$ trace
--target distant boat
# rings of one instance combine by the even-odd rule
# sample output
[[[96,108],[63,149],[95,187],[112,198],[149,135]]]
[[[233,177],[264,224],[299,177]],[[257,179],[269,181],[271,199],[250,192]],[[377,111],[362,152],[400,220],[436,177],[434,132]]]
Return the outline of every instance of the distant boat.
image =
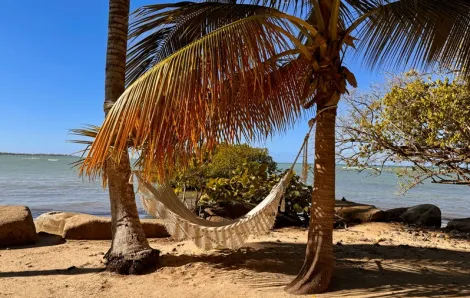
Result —
[[[48,161],[53,161],[54,162],[59,160],[57,159],[48,159]]]
[[[37,160],[41,158],[36,157],[32,157],[34,156],[28,158],[24,158],[22,159],[31,160]]]
[[[362,167],[352,166],[350,167],[343,167],[343,169],[348,170],[354,170],[365,169]]]
[[[381,168],[379,167],[375,168],[369,167],[365,167],[354,166],[350,167],[343,167],[343,170],[374,170],[381,171]]]

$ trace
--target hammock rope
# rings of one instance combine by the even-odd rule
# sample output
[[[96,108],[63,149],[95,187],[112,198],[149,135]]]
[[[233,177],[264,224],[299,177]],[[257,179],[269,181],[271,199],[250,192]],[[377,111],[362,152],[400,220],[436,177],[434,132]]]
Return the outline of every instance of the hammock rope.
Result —
[[[159,185],[156,187],[144,179],[139,172],[134,172],[138,180],[138,191],[145,211],[150,215],[164,220],[165,227],[172,238],[178,241],[187,240],[192,240],[200,248],[205,250],[230,248],[235,250],[243,245],[251,234],[266,234],[274,225],[280,203],[281,203],[281,211],[285,203],[282,198],[289,184],[293,173],[293,169],[298,159],[302,153],[306,156],[305,152],[310,134],[313,129],[316,118],[324,111],[334,107],[328,107],[318,112],[316,117],[308,122],[311,123],[310,128],[305,137],[301,147],[293,163],[279,182],[260,203],[244,216],[234,220],[228,220],[221,222],[214,222],[200,218],[190,211],[178,197],[170,186],[166,184]]]

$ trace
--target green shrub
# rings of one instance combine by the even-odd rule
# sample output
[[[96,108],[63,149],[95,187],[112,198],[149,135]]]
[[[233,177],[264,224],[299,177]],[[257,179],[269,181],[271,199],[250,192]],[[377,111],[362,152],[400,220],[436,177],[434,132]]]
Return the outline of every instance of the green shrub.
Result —
[[[238,202],[254,206],[264,199],[284,175],[285,171],[278,170],[277,165],[269,154],[267,149],[255,148],[245,145],[230,145],[224,144],[219,146],[214,154],[201,162],[195,160],[191,166],[175,178],[172,183],[176,190],[180,193],[184,186],[188,190],[198,190],[202,195],[197,205],[217,205]],[[302,183],[298,175],[293,175],[285,196],[287,209],[292,212],[301,212],[307,206],[311,198],[312,188]]]
[[[207,166],[207,172],[208,176],[213,178],[220,177],[228,178],[232,176],[234,171],[245,163],[255,163],[261,165],[266,166],[266,171],[273,172],[276,170],[277,165],[269,154],[267,148],[253,148],[246,144],[236,145],[221,144],[217,149],[210,162]]]

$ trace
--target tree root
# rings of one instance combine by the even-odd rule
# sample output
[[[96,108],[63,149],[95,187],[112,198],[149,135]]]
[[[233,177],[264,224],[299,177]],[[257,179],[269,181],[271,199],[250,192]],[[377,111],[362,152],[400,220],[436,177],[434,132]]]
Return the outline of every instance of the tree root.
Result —
[[[135,275],[147,273],[154,269],[157,265],[160,252],[159,250],[151,249],[147,249],[135,253],[125,254],[127,255],[119,254],[114,254],[109,251],[104,257],[107,261],[106,265],[108,271],[113,272],[124,275]]]

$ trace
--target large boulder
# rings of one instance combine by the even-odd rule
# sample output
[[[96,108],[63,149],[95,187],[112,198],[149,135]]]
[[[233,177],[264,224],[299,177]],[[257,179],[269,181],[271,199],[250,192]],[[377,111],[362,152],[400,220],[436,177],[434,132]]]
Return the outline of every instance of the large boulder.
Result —
[[[0,247],[14,246],[34,244],[37,240],[37,237],[35,228],[31,213],[28,207],[22,206],[0,206]]]
[[[163,220],[159,219],[141,219],[140,222],[141,220],[142,227],[147,238],[163,238],[168,237],[170,236],[165,228]]]
[[[85,240],[105,240],[112,239],[111,228],[111,222],[110,218],[101,217],[85,214],[80,214],[74,216],[68,217],[65,221],[62,235],[64,239]]]
[[[35,223],[36,229],[38,233],[42,232],[54,235],[58,235],[63,236],[64,231],[64,227],[68,218],[75,216],[80,215],[80,213],[65,212],[55,211],[51,211],[53,212],[49,212],[42,214],[36,218]]]
[[[300,227],[306,225],[308,225],[308,220],[305,224],[296,214],[293,214],[285,212],[286,213],[278,213],[275,221],[274,228],[279,229],[277,228],[292,227]]]
[[[217,216],[228,219],[236,219],[245,215],[254,207],[240,202],[220,202],[218,206],[206,206],[206,208],[203,207],[203,217]]]
[[[417,226],[430,227],[434,227],[441,228],[441,210],[437,206],[430,204],[423,204],[408,208],[400,217],[403,221],[405,223]]]
[[[233,202],[227,203],[224,202],[217,206],[208,206],[201,208],[203,209],[200,215],[205,219],[214,222],[228,222],[235,219],[239,218],[247,214],[253,207],[246,204],[237,202]],[[298,226],[302,226],[304,224],[296,214],[281,213],[279,212],[276,217],[274,228],[278,228]]]
[[[470,232],[470,218],[464,218],[462,219],[453,219],[449,221],[447,225],[447,229],[460,231],[461,232]]]
[[[409,209],[406,207],[403,207],[399,208],[395,208],[387,210],[384,211],[384,221],[387,222],[403,222],[402,215]]]
[[[382,221],[384,218],[384,212],[372,205],[361,204],[353,202],[342,200],[341,201],[337,200],[335,204],[335,211],[336,215],[340,218],[346,223],[358,223],[373,222]]]
[[[86,214],[66,212],[58,212],[54,211],[43,214],[38,217],[35,222],[38,232],[44,232],[49,234],[60,235],[66,239],[85,240],[108,240],[112,238],[111,231],[111,218],[101,217]],[[145,233],[148,238],[160,238],[169,236],[161,220],[157,219],[141,219],[142,226]]]

